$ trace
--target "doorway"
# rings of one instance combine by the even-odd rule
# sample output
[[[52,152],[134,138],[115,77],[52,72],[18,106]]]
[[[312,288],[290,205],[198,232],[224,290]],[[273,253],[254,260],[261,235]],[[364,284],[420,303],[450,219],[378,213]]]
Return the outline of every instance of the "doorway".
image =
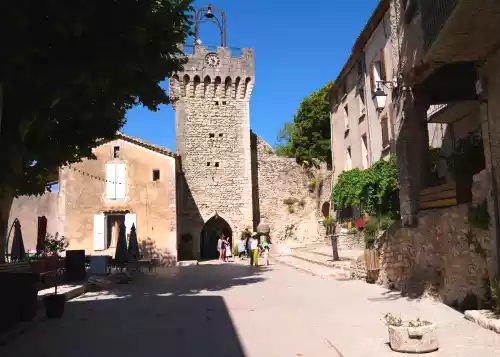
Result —
[[[214,216],[207,221],[203,227],[201,232],[200,243],[200,258],[204,260],[218,259],[219,255],[217,249],[217,240],[221,233],[228,237],[231,244],[232,242],[232,231],[230,225],[222,218],[218,216]]]

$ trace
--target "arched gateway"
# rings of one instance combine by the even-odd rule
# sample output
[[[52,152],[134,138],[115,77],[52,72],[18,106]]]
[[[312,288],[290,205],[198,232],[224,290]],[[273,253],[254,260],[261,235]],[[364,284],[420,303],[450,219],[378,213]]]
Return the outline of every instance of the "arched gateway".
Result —
[[[222,233],[232,241],[232,231],[230,225],[222,218],[216,215],[209,219],[205,224],[201,232],[200,243],[200,253],[201,259],[217,259],[219,255],[217,251],[217,240],[221,233]]]

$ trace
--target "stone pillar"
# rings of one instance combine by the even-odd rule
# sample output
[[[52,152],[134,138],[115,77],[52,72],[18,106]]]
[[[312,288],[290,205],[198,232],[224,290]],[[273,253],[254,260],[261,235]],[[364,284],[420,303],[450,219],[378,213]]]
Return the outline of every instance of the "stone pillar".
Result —
[[[485,65],[481,70],[482,84],[482,93],[480,94],[481,106],[481,124],[484,148],[486,168],[488,176],[488,180],[490,189],[487,195],[488,206],[488,210],[490,217],[490,234],[496,245],[496,256],[492,260],[492,264],[488,267],[490,275],[500,274],[499,260],[500,254],[500,211],[499,207],[500,195],[500,50],[490,57]]]
[[[413,226],[417,224],[416,217],[419,211],[419,201],[420,191],[426,187],[429,168],[429,143],[427,127],[427,110],[428,106],[426,102],[425,97],[422,93],[414,90],[402,90],[395,106],[394,125],[394,132],[396,136],[396,151],[399,183],[400,187],[400,208],[402,220],[404,226]]]

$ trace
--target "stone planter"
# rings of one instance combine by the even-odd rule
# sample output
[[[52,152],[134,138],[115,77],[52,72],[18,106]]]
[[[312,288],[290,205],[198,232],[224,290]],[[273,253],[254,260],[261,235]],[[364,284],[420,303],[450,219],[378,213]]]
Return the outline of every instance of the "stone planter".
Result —
[[[435,324],[426,325],[417,327],[401,326],[395,326],[389,325],[388,327],[390,347],[393,351],[407,353],[427,353],[435,351],[439,349],[439,343],[437,335],[437,328]]]

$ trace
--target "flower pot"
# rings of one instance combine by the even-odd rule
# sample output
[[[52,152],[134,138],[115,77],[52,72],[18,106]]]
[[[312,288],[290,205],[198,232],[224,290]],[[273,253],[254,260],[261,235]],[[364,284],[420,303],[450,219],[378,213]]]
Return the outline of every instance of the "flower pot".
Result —
[[[388,327],[390,348],[394,351],[408,353],[427,353],[435,351],[439,349],[439,343],[437,335],[437,328],[435,324],[425,325],[416,327],[402,326],[395,326],[389,325]]]
[[[46,313],[46,318],[60,318],[63,316],[66,299],[65,295],[58,295],[55,294],[44,297],[44,302]]]

